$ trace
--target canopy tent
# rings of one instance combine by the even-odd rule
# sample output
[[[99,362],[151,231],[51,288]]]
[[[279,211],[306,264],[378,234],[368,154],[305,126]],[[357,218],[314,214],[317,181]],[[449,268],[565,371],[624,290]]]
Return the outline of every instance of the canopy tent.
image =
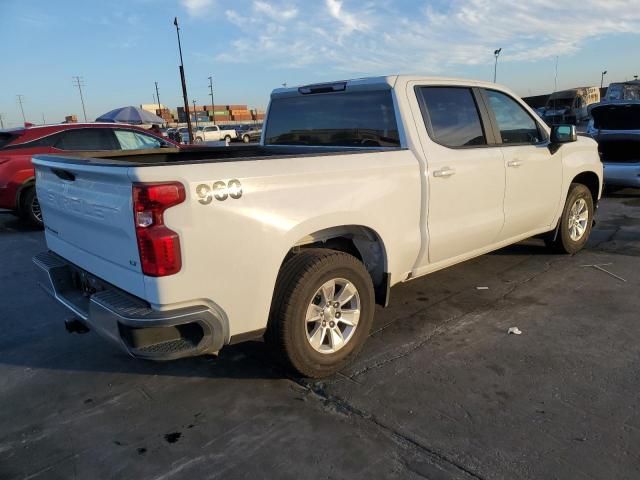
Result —
[[[95,122],[104,122],[125,123],[138,125],[143,124],[162,124],[166,121],[160,117],[154,114],[140,108],[132,106],[128,106],[115,109],[104,114],[97,118]]]

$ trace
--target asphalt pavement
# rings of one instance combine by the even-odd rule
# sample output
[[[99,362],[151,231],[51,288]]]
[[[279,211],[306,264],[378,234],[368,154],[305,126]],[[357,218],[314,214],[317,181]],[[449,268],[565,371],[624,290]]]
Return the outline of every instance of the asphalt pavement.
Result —
[[[640,479],[640,298],[640,191],[621,191],[602,201],[589,247],[575,256],[551,255],[539,240],[533,239],[393,288],[390,307],[378,310],[373,331],[359,359],[336,376],[319,382],[293,377],[272,362],[264,343],[255,342],[224,348],[220,356],[155,363],[128,358],[94,334],[66,334],[62,322],[69,314],[37,287],[31,257],[45,248],[42,232],[26,229],[9,213],[0,211],[0,250],[4,256],[0,278],[0,479],[82,479],[285,478],[574,479]],[[506,334],[515,325],[523,334]]]

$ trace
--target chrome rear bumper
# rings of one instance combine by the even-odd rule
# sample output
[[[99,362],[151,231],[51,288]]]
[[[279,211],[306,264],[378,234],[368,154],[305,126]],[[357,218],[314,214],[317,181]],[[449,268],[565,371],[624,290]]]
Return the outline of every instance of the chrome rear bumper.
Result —
[[[223,323],[207,306],[196,306],[163,311],[151,309],[146,302],[123,291],[68,262],[61,257],[51,252],[43,252],[33,258],[35,265],[39,267],[43,274],[40,284],[46,291],[67,308],[84,324],[134,357],[156,360],[166,360],[217,352],[223,346],[227,333],[224,329]]]

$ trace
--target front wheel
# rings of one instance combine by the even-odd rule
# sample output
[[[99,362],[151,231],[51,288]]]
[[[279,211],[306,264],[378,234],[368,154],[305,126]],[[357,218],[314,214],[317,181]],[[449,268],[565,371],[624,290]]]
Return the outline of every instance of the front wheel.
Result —
[[[194,141],[196,143],[202,143],[203,141],[204,140],[200,137],[196,137]]]
[[[42,228],[43,226],[43,222],[41,208],[36,193],[35,185],[24,190],[20,198],[20,204],[19,215],[28,224],[35,227]]]
[[[354,358],[362,347],[369,333],[373,319],[375,305],[372,281],[362,262],[347,253],[323,249],[307,249],[292,257],[282,268],[278,278],[270,315],[267,339],[279,352],[290,366],[304,376],[316,378],[328,376],[338,371]]]
[[[594,203],[589,189],[584,184],[573,183],[570,187],[565,206],[559,224],[555,240],[551,239],[546,240],[546,244],[553,249],[562,253],[574,254],[581,250],[588,240],[592,227],[594,211]]]

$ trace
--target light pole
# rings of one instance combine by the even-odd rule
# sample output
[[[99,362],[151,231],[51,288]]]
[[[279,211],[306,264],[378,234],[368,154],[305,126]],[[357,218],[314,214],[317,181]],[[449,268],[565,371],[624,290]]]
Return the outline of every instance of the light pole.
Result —
[[[196,110],[196,101],[194,98],[193,103],[193,109],[195,121],[196,127],[196,131],[198,127],[198,122]]]
[[[634,80],[638,81],[636,80],[638,80],[638,75],[634,75]]]
[[[604,88],[603,87],[604,76],[607,74],[607,70],[603,70],[605,71],[602,71],[601,76],[601,84],[600,88]]]
[[[180,63],[179,69],[180,73],[183,93],[183,97],[189,137],[189,143],[193,143],[193,133],[191,121],[189,111],[189,104],[185,77],[183,60],[181,46],[180,31],[177,18],[176,16],[174,19],[174,24],[176,28],[179,49]]]
[[[213,89],[212,80],[212,76],[210,76],[208,77],[209,81],[210,93],[212,106],[213,116],[213,124],[216,125],[215,118],[215,107]]]
[[[495,60],[494,67],[494,75],[493,80],[494,84],[496,82],[497,74],[497,68],[498,58],[501,52],[502,48],[499,48],[494,51]]]

